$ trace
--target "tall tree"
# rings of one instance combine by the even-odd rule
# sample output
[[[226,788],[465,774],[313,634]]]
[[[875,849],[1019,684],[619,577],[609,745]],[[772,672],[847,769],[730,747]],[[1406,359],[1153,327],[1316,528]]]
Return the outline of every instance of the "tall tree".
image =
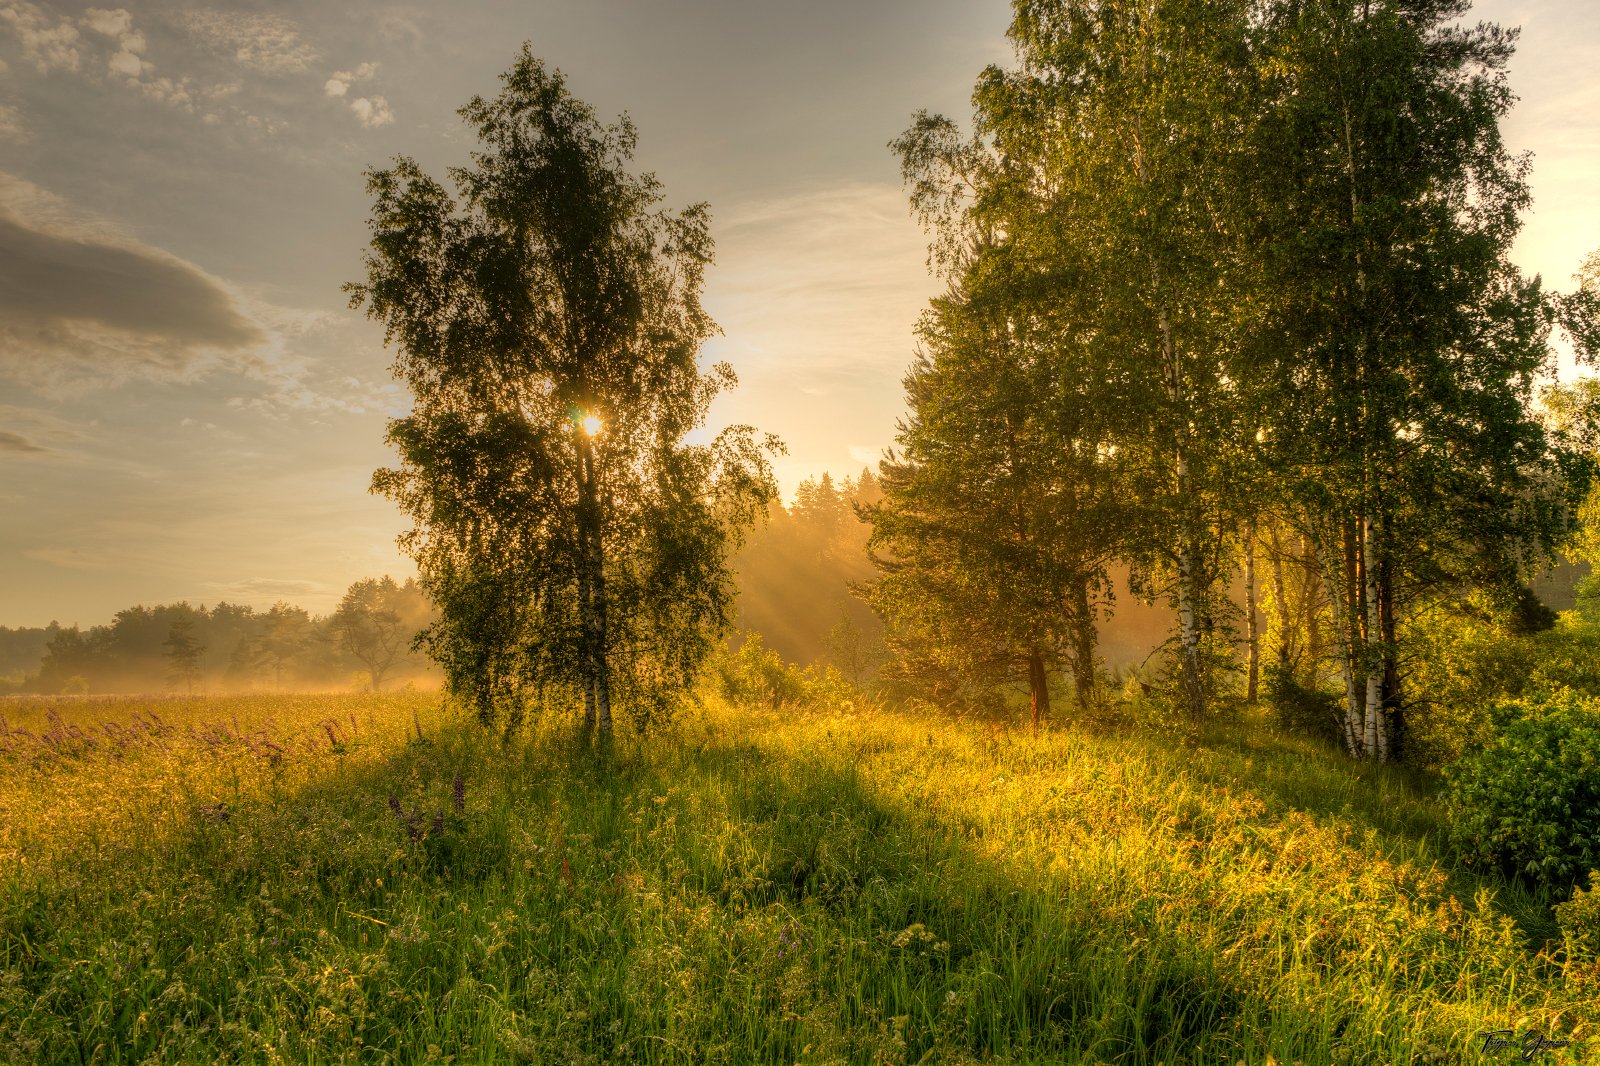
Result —
[[[366,283],[348,286],[353,303],[382,321],[398,352],[394,368],[416,397],[411,414],[390,424],[389,439],[400,452],[401,467],[377,472],[373,486],[397,500],[416,524],[405,540],[441,613],[427,639],[453,690],[473,703],[486,720],[517,721],[529,699],[581,692],[588,727],[609,736],[619,688],[643,720],[663,710],[689,681],[730,614],[727,549],[774,492],[767,454],[777,443],[739,425],[701,446],[684,442],[717,394],[735,382],[729,366],[698,370],[699,347],[717,329],[699,302],[704,273],[713,256],[706,205],[667,212],[656,178],[629,172],[637,134],[627,117],[606,126],[525,46],[494,99],[475,98],[460,111],[481,142],[470,166],[450,170],[455,196],[407,157],[367,175],[374,202]]]
[[[1466,0],[1282,0],[1265,6],[1257,44],[1261,118],[1251,128],[1250,219],[1267,317],[1249,376],[1270,386],[1268,450],[1299,526],[1318,550],[1345,689],[1345,741],[1350,752],[1380,760],[1392,757],[1400,714],[1398,627],[1410,602],[1432,590],[1515,583],[1518,572],[1550,548],[1564,527],[1564,455],[1531,412],[1532,386],[1553,367],[1546,337],[1558,306],[1512,266],[1507,254],[1527,203],[1526,162],[1506,152],[1498,125],[1514,100],[1503,76],[1515,35],[1492,25],[1451,26],[1467,8]]]
[[[1006,163],[997,173],[1004,229],[1050,287],[1065,358],[1079,379],[1094,383],[1098,406],[1107,413],[1130,501],[1122,549],[1151,591],[1166,589],[1178,617],[1177,670],[1184,706],[1196,717],[1206,709],[1229,531],[1231,494],[1249,425],[1240,418],[1239,321],[1251,308],[1230,270],[1240,251],[1231,221],[1242,128],[1249,120],[1247,14],[1245,0],[1018,0],[1010,33],[1018,54],[1015,68],[985,70],[975,94],[978,129],[989,136]]]
[[[1071,665],[1077,699],[1087,705],[1095,683],[1095,620],[1110,593],[1105,571],[1114,547],[1115,491],[1111,457],[1102,449],[1098,413],[1072,374],[1062,372],[1048,316],[1018,296],[1025,283],[1009,275],[1010,250],[978,240],[947,295],[934,301],[919,329],[925,351],[905,377],[909,413],[896,436],[900,453],[882,463],[883,501],[865,510],[873,522],[872,548],[883,575],[870,591],[872,603],[888,621],[890,646],[898,653],[890,673],[948,698],[1023,678],[1036,726],[1050,711],[1050,675],[1062,662]]]

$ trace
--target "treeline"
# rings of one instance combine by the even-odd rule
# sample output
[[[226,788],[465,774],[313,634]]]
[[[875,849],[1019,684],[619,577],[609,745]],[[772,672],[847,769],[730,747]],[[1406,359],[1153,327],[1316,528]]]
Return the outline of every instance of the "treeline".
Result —
[[[1222,695],[1255,694],[1264,648],[1276,683],[1337,691],[1338,732],[1350,753],[1381,760],[1399,754],[1408,713],[1426,702],[1406,689],[1408,628],[1443,606],[1476,603],[1522,627],[1547,623],[1524,583],[1566,538],[1589,480],[1594,401],[1588,392],[1538,392],[1555,377],[1551,330],[1562,328],[1583,360],[1600,355],[1600,271],[1592,261],[1576,292],[1551,294],[1507,257],[1529,199],[1526,161],[1507,152],[1498,127],[1514,99],[1504,77],[1514,35],[1493,25],[1456,26],[1466,3],[1202,0],[1155,5],[1019,0],[1010,32],[1018,61],[978,78],[972,134],[946,118],[922,114],[896,142],[915,213],[932,233],[930,263],[949,283],[920,324],[921,353],[905,379],[910,414],[881,473],[884,500],[870,510],[884,571],[870,597],[888,624],[889,677],[952,702],[1022,681],[1041,715],[1062,681],[1087,706],[1100,685],[1099,632],[1112,606],[1112,572],[1126,567],[1137,594],[1169,603],[1176,621],[1158,687],[1190,718],[1204,717]]]
[[[332,615],[318,616],[281,601],[265,611],[223,601],[209,608],[183,602],[122,610],[106,625],[0,630],[0,690],[54,694],[91,694],[120,692],[317,689],[363,686],[377,690],[390,683],[424,678],[432,670],[425,657],[411,651],[412,640],[434,615],[423,589],[412,579],[400,584],[387,577],[353,583]]]

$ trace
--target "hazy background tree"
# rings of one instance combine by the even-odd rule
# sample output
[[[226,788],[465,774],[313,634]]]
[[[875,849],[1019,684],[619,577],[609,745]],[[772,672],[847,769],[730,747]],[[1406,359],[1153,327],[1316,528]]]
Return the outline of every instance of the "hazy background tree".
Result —
[[[420,591],[410,579],[402,587],[386,576],[380,579],[365,579],[352,584],[329,620],[329,628],[339,648],[361,663],[368,674],[372,691],[381,691],[384,681],[394,667],[406,658],[413,636],[427,621],[418,617],[417,607],[422,605]]]
[[[882,497],[877,477],[864,468],[857,477],[836,480],[828,473],[801,481],[789,506],[776,499],[770,501],[766,520],[756,526],[733,559],[737,588],[737,628],[741,633],[758,632],[766,645],[790,662],[833,664],[850,676],[865,680],[874,675],[881,655],[882,623],[853,589],[875,574],[865,547],[872,528],[857,512]]]
[[[685,435],[703,424],[710,401],[735,380],[725,363],[702,374],[696,363],[701,344],[716,331],[699,300],[712,249],[705,204],[668,212],[656,178],[629,172],[637,134],[626,116],[608,127],[525,47],[493,100],[475,98],[459,111],[480,141],[470,166],[450,170],[455,196],[407,157],[367,176],[374,201],[366,283],[349,286],[352,302],[383,322],[397,352],[395,370],[414,393],[413,410],[389,428],[402,464],[375,476],[374,487],[396,499],[415,523],[404,540],[441,615],[426,637],[452,688],[487,720],[514,724],[526,707],[582,699],[585,721],[602,735],[611,733],[613,691],[624,695],[641,722],[663,711],[684,691],[732,616],[727,552],[775,491],[764,445],[748,427],[731,427],[710,444],[685,444]]]
[[[172,622],[164,645],[166,649],[165,656],[168,662],[167,678],[172,683],[183,686],[186,692],[192,693],[200,674],[200,664],[205,648],[194,635],[195,624],[192,617],[179,617]]]

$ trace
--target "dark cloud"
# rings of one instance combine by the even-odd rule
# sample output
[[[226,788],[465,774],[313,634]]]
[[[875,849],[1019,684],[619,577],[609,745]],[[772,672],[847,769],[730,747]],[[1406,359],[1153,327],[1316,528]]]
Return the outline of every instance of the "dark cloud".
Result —
[[[237,350],[262,342],[262,332],[239,313],[230,297],[218,284],[194,267],[153,251],[40,231],[15,218],[0,213],[0,324],[38,335],[84,323],[171,344],[175,348]]]
[[[47,453],[48,449],[38,445],[18,434],[0,430],[0,451],[27,454],[40,454]]]

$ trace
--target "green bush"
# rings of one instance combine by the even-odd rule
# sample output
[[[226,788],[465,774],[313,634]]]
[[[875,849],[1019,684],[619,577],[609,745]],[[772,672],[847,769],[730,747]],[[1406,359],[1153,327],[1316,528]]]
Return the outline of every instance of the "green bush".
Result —
[[[1277,664],[1271,664],[1265,669],[1263,690],[1272,720],[1281,728],[1292,734],[1313,737],[1335,746],[1343,746],[1342,699],[1336,694],[1314,689],[1301,684],[1290,671]]]
[[[1554,914],[1563,939],[1566,976],[1570,985],[1582,990],[1600,990],[1600,890],[1600,871],[1590,870],[1588,889],[1577,887],[1568,901],[1555,906]]]
[[[860,694],[835,668],[811,666],[803,668],[785,661],[777,651],[766,647],[759,633],[750,632],[737,650],[719,655],[714,664],[719,694],[730,703],[764,705],[776,708],[786,705],[847,704]]]
[[[1444,612],[1412,625],[1405,642],[1406,673],[1403,692],[1407,703],[1407,760],[1438,769],[1491,742],[1496,730],[1489,709],[1508,700],[1540,700],[1568,691],[1600,698],[1600,626],[1588,625],[1567,614],[1555,628],[1520,636],[1486,623],[1467,612]]]
[[[1467,864],[1500,867],[1504,872],[1550,886],[1571,886],[1585,870],[1600,864],[1600,700],[1568,692],[1542,700],[1504,702],[1490,710],[1498,732],[1486,746],[1463,757],[1448,773],[1453,841]]]

